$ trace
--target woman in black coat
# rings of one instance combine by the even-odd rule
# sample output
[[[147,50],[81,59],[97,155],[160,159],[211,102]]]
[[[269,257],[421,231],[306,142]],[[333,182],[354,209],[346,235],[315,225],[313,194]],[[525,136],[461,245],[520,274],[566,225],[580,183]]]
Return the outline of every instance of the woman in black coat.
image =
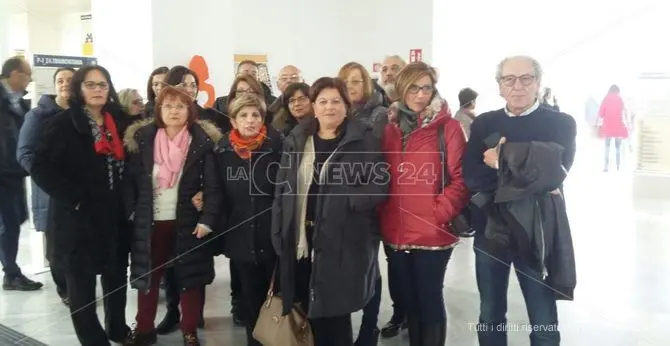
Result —
[[[202,120],[206,120],[214,124],[220,129],[225,129],[230,124],[227,117],[210,108],[206,110],[197,104],[197,96],[200,82],[196,74],[185,66],[177,65],[170,69],[166,74],[164,86],[171,86],[175,87],[187,96],[191,97],[191,102],[197,111],[197,119]],[[179,304],[180,300],[179,290],[175,284],[174,271],[172,267],[166,269],[164,280],[167,308],[167,313],[156,328],[156,332],[160,335],[168,334],[177,328],[180,320]],[[204,328],[204,315],[203,317],[206,288],[204,284],[201,289],[201,293],[203,298],[198,325],[200,328]]]
[[[299,124],[305,122],[309,122],[313,116],[312,106],[309,97],[309,91],[310,87],[305,83],[293,83],[288,86],[280,98],[282,106],[273,117],[272,126],[286,136]]]
[[[65,272],[72,319],[77,336],[81,344],[87,346],[110,345],[109,341],[124,342],[129,330],[125,320],[128,244],[130,229],[122,201],[122,183],[124,179],[125,154],[121,137],[125,127],[122,113],[118,107],[118,100],[109,73],[102,66],[86,66],[77,71],[72,77],[69,102],[70,108],[54,116],[44,125],[41,140],[36,148],[31,173],[33,180],[52,198],[49,210],[53,224],[48,235],[53,246],[52,258]],[[105,330],[101,326],[96,313],[95,277],[101,273],[105,310]]]
[[[125,139],[129,154],[127,194],[126,201],[133,212],[134,229],[131,250],[131,285],[138,290],[138,300],[137,325],[132,334],[133,341],[125,345],[148,345],[156,342],[156,331],[154,327],[160,282],[166,268],[171,267],[174,273],[173,282],[179,292],[182,312],[181,326],[185,345],[199,345],[197,330],[202,304],[201,288],[214,280],[213,256],[210,248],[206,244],[218,218],[221,197],[213,149],[221,137],[220,131],[210,122],[197,120],[197,111],[190,97],[177,88],[165,87],[157,99],[155,118],[136,123],[128,128]],[[203,191],[204,208],[200,213],[190,201],[198,191]]]
[[[344,84],[340,79],[320,78],[312,87],[310,95],[316,118],[307,124],[298,125],[285,140],[282,159],[278,175],[272,222],[273,244],[280,257],[280,282],[285,314],[289,313],[294,302],[301,302],[307,310],[317,346],[333,345],[342,346],[353,345],[351,313],[362,309],[374,293],[378,269],[377,257],[380,237],[376,206],[386,198],[389,176],[380,150],[379,141],[372,135],[369,127],[359,122],[346,120],[351,105]]]
[[[276,255],[272,245],[270,232],[272,217],[271,209],[274,197],[274,184],[281,153],[282,137],[279,132],[264,124],[265,105],[257,95],[245,94],[236,98],[229,107],[233,130],[223,137],[218,155],[219,171],[224,186],[223,253],[232,260],[240,277],[242,303],[247,331],[247,345],[261,346],[252,335],[260,309],[264,302],[276,261]]]

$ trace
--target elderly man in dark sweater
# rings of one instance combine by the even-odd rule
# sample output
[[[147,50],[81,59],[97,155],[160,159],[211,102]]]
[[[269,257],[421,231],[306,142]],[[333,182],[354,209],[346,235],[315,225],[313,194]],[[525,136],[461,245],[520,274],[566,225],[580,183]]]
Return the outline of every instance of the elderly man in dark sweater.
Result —
[[[505,59],[499,64],[496,77],[501,95],[506,101],[506,108],[479,115],[472,124],[471,135],[463,162],[463,173],[467,186],[474,194],[492,192],[497,188],[498,144],[506,142],[555,142],[564,148],[562,159],[563,166],[569,170],[574,160],[575,150],[576,124],[572,116],[541,106],[537,96],[542,77],[542,71],[538,62],[530,57],[518,56]],[[491,253],[487,250],[492,248],[484,233],[487,217],[481,213],[474,213],[472,223],[478,232],[475,238],[476,274],[481,301],[478,333],[480,346],[506,346],[506,328],[507,293],[511,264],[515,266],[532,326],[530,337],[532,346],[559,345],[560,341],[555,293],[543,281],[542,274],[533,270],[514,249],[508,248]],[[550,193],[559,194],[558,189]]]

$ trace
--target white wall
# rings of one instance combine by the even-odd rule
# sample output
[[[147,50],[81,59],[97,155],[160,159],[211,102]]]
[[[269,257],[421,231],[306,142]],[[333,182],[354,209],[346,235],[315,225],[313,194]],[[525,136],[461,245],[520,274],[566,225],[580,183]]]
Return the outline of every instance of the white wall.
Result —
[[[91,0],[92,27],[94,43],[94,54],[98,59],[98,63],[108,69],[112,77],[113,83],[117,90],[130,87],[144,89],[149,74],[153,65],[153,58],[150,14],[152,5],[150,1],[122,0]],[[178,27],[183,24],[173,22],[172,27]],[[154,42],[155,46],[163,42]],[[182,6],[183,9],[189,6]]]
[[[361,2],[353,0],[329,1],[289,0],[233,0],[229,1],[211,0],[199,0],[197,6],[186,7],[178,0],[153,1],[152,17],[154,66],[165,65],[186,64],[194,53],[202,55],[208,60],[211,76],[219,96],[226,94],[234,77],[233,54],[268,54],[270,74],[275,78],[279,69],[286,64],[294,64],[301,68],[308,82],[322,76],[334,76],[342,65],[351,60],[356,60],[371,70],[373,62],[382,60],[386,54],[399,54],[407,59],[411,48],[423,48],[425,61],[432,57],[432,21],[430,16],[433,0],[395,1],[370,0]],[[180,16],[174,16],[177,8]],[[195,24],[189,18],[195,18]]]
[[[479,111],[484,111],[503,106],[494,79],[496,64],[506,56],[517,54],[529,54],[538,59],[543,66],[545,74],[542,84],[552,87],[564,109],[580,117],[586,97],[591,93],[600,98],[612,82],[626,85],[634,79],[636,74],[651,66],[659,66],[670,59],[670,55],[660,42],[659,32],[669,32],[670,24],[662,24],[664,15],[669,11],[659,9],[668,1],[652,0],[620,1],[590,0],[566,0],[560,3],[542,2],[531,0],[512,0],[496,2],[487,0],[471,0],[466,2],[436,1],[435,22],[435,60],[442,73],[441,88],[453,105],[457,106],[457,94],[460,89],[467,86],[475,88],[481,95],[478,103]]]

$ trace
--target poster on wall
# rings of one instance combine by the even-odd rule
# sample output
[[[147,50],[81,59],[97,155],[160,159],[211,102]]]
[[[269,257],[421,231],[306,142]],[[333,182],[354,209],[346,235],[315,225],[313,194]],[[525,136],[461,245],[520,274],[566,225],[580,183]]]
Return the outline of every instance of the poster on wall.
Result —
[[[422,49],[410,49],[409,56],[409,61],[410,63],[414,62],[423,61],[422,58]]]
[[[214,105],[216,98],[216,92],[210,74],[208,65],[205,58],[199,55],[194,55],[191,59],[187,67],[194,72],[200,81],[198,89],[197,103],[206,108],[210,108]]]
[[[240,62],[247,60],[255,61],[258,65],[258,80],[263,83],[267,86],[272,90],[272,79],[269,72],[268,65],[268,60],[267,55],[263,54],[264,55],[234,54],[234,71],[237,71]]]
[[[93,57],[61,56],[56,55],[33,54],[33,91],[32,103],[34,108],[42,95],[49,94],[54,94],[54,85],[53,76],[56,70],[62,67],[79,68],[83,66],[97,64],[97,59]]]
[[[92,14],[80,15],[82,27],[84,35],[82,45],[82,56],[93,56],[94,52],[93,47],[93,38],[91,22],[92,18]]]

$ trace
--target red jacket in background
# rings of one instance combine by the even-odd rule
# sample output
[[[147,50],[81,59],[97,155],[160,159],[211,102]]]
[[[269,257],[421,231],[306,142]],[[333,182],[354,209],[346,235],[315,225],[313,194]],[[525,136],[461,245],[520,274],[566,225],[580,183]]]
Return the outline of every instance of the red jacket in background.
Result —
[[[388,201],[380,209],[380,215],[382,235],[385,243],[397,249],[422,249],[433,250],[452,247],[459,239],[447,231],[445,225],[456,217],[467,203],[469,195],[462,176],[462,160],[466,143],[459,121],[452,119],[447,103],[442,103],[439,112],[431,122],[423,127],[419,127],[409,134],[404,152],[402,148],[402,133],[397,124],[391,121],[385,127],[382,142],[382,148],[390,165],[391,181]],[[450,175],[450,184],[439,194],[442,189],[442,169],[438,144],[438,129],[441,125],[445,128],[444,132],[447,156],[446,164]]]
[[[599,112],[599,124],[601,124],[599,132],[600,136],[606,138],[627,138],[629,134],[627,126],[624,121],[625,111],[624,102],[618,93],[609,93],[604,99],[601,104]]]

